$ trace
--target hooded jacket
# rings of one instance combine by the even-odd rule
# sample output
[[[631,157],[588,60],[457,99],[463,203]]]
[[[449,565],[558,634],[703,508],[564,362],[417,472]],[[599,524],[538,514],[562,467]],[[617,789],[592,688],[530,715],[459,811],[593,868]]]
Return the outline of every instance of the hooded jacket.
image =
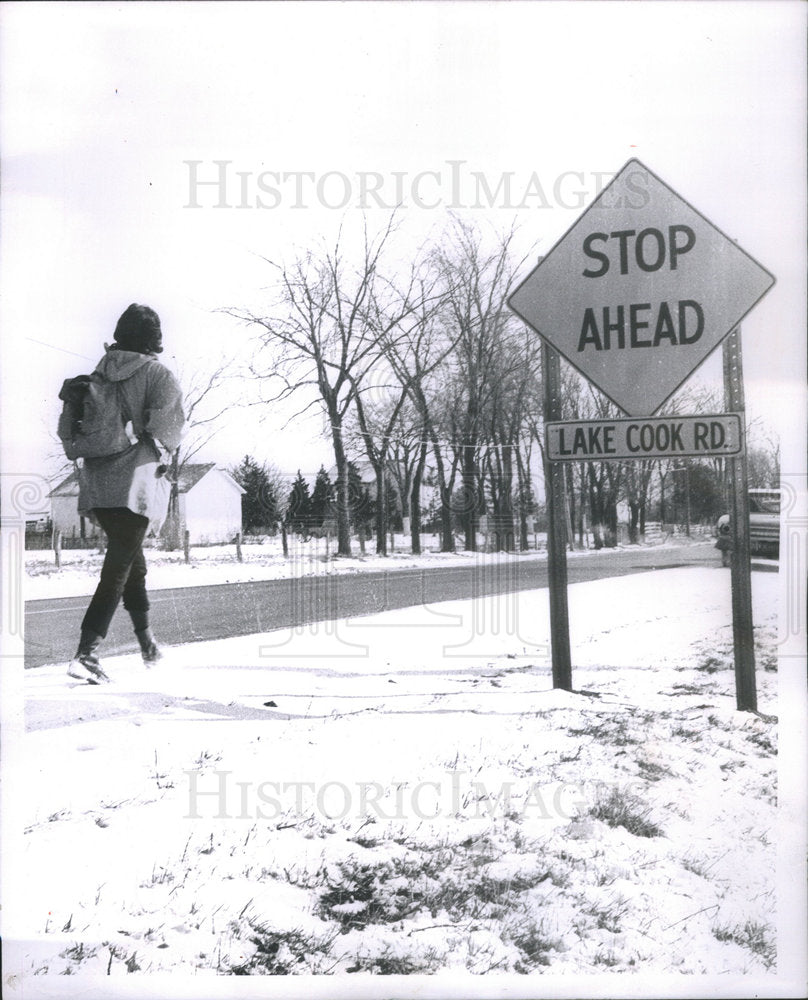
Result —
[[[151,530],[157,532],[166,517],[170,490],[157,442],[170,453],[177,448],[185,421],[180,387],[172,373],[153,356],[109,347],[95,370],[106,378],[119,383],[124,413],[131,422],[132,437],[136,439],[130,448],[116,455],[100,458],[85,458],[79,473],[78,513],[91,517],[95,508],[124,507],[149,519]]]

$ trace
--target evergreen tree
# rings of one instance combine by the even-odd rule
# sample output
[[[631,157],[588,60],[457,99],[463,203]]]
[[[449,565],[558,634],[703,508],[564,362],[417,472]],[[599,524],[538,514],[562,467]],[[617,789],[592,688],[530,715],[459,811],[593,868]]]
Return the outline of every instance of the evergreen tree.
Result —
[[[273,527],[278,517],[278,499],[265,464],[260,464],[251,456],[247,454],[240,464],[229,470],[230,474],[246,492],[242,496],[242,530],[246,532]]]
[[[325,520],[334,516],[334,488],[329,475],[322,465],[317,474],[310,504],[311,527],[322,527]]]
[[[363,483],[360,472],[355,463],[348,461],[348,493],[350,508],[350,522],[358,529],[362,526],[368,534],[372,533],[376,509],[375,499],[371,497],[368,487]]]
[[[687,508],[693,522],[713,523],[723,511],[724,506],[720,478],[716,470],[705,464],[688,460],[686,475],[684,466],[680,467],[682,474],[675,476],[672,495],[679,521],[684,521],[684,512]]]
[[[401,532],[403,529],[403,522],[401,510],[402,506],[400,497],[395,485],[388,477],[385,481],[386,492],[385,504],[387,516],[387,530],[393,532]]]
[[[290,493],[287,508],[287,521],[293,531],[299,534],[308,534],[311,516],[311,497],[308,483],[302,476],[299,469]]]

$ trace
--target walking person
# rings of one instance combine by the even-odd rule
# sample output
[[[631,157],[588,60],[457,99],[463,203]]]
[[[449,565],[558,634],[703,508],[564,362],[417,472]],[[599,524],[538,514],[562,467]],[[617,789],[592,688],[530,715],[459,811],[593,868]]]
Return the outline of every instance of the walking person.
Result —
[[[105,354],[94,371],[114,385],[130,444],[118,453],[102,457],[84,458],[79,473],[78,511],[100,526],[109,538],[100,578],[83,620],[77,651],[68,668],[68,676],[94,683],[108,680],[96,654],[121,599],[130,616],[146,666],[155,662],[162,656],[150,628],[143,542],[150,528],[157,532],[166,516],[170,489],[158,442],[169,453],[177,449],[185,420],[180,387],[173,375],[155,356],[163,351],[160,321],[156,312],[145,305],[131,304],[117,322],[113,345],[105,345]]]

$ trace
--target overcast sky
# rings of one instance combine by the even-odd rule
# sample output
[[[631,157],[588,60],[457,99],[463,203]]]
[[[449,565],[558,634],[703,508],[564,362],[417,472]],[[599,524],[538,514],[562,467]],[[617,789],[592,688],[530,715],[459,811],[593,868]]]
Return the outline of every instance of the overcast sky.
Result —
[[[46,472],[61,379],[92,368],[128,302],[147,302],[162,315],[167,361],[187,377],[229,355],[243,357],[251,350],[247,332],[213,309],[258,304],[271,275],[256,254],[279,258],[360,220],[363,187],[370,226],[387,221],[383,207],[404,193],[403,258],[429,232],[442,226],[447,208],[473,204],[476,172],[497,195],[493,209],[465,208],[467,216],[506,227],[517,216],[525,243],[549,249],[624,162],[636,156],[775,275],[778,283],[743,324],[749,408],[782,432],[804,425],[805,258],[805,5],[762,2],[674,3],[44,4],[2,4],[2,311],[4,471]],[[280,430],[286,413],[272,411],[263,425],[256,410],[236,411],[205,457],[228,464],[248,452],[290,471],[314,472],[331,454],[317,418]],[[802,465],[803,443],[795,438],[783,464]],[[225,208],[217,187],[191,181],[215,179],[226,170]]]

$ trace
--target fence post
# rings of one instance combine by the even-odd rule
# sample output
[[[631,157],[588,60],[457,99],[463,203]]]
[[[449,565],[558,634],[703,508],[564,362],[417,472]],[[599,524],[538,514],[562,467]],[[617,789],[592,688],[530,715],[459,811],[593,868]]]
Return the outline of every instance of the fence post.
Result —
[[[242,537],[240,532],[238,532],[235,537],[236,555],[239,562],[243,561],[241,545]]]
[[[185,563],[188,564],[190,561],[190,533],[188,529],[185,529],[183,542],[184,558]]]
[[[54,533],[53,548],[54,546],[55,564],[57,569],[61,568],[62,533],[62,531],[57,529]]]
[[[288,536],[287,533],[286,524],[282,523],[281,527],[282,545],[283,554],[284,558],[288,558],[289,556]]]

